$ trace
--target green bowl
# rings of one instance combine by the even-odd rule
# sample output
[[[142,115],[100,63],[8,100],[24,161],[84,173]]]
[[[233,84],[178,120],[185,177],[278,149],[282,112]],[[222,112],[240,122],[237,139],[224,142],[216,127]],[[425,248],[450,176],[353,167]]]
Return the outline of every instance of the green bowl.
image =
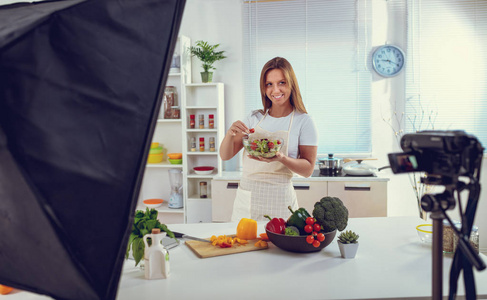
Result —
[[[172,164],[182,164],[182,159],[168,159],[168,161]]]

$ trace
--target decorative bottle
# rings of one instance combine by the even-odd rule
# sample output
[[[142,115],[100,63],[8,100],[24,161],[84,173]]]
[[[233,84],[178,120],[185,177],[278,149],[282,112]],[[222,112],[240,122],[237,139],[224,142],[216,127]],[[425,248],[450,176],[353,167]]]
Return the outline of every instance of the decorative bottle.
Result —
[[[145,246],[144,256],[145,270],[145,279],[164,279],[168,278],[170,272],[169,265],[169,254],[167,250],[163,247],[161,243],[162,239],[166,236],[166,232],[160,232],[160,229],[154,227],[151,234],[146,234],[143,239]],[[148,244],[147,238],[151,238],[152,242],[150,246]]]

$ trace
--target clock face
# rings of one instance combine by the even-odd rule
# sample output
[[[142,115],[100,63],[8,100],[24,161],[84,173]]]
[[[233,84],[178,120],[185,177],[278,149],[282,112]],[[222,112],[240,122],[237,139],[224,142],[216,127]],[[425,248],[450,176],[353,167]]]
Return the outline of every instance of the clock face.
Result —
[[[405,61],[405,56],[403,51],[399,48],[395,46],[391,45],[385,45],[378,48],[374,53],[372,58],[373,60],[373,67],[376,72],[380,75],[386,77],[391,77],[395,76],[403,69]]]

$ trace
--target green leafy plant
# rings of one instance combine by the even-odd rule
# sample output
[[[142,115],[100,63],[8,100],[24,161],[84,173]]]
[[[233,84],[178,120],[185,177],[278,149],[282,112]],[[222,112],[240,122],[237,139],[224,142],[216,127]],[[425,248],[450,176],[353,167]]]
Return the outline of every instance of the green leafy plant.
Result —
[[[161,223],[157,218],[158,214],[157,210],[147,208],[145,212],[141,210],[137,210],[135,215],[134,222],[132,228],[132,232],[130,236],[126,252],[125,258],[128,259],[130,250],[132,247],[132,253],[137,266],[140,261],[143,257],[145,248],[143,238],[146,234],[150,234],[154,228],[158,228],[162,231],[166,232],[168,237],[175,238],[174,234],[168,229],[166,225]],[[148,243],[150,240],[148,238]]]
[[[208,72],[213,69],[217,69],[212,65],[217,61],[226,58],[224,54],[225,51],[216,51],[220,44],[211,45],[207,42],[201,41],[197,41],[195,46],[189,47],[189,51],[191,55],[196,57],[201,60],[204,72]]]
[[[339,236],[338,235],[338,240],[343,244],[348,244],[357,243],[359,236],[354,232],[349,230],[347,231],[341,232]]]

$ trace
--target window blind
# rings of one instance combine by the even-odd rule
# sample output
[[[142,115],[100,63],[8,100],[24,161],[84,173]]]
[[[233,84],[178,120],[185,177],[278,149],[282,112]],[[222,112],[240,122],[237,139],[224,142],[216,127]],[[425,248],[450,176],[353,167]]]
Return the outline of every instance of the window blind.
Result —
[[[406,71],[406,100],[405,111],[407,118],[405,126],[407,132],[429,129],[446,130],[464,130],[468,133],[475,135],[485,147],[487,143],[487,8],[487,1],[475,0],[408,0],[408,21],[409,25],[408,40],[408,51],[409,59]]]
[[[260,73],[263,66],[269,59],[278,56],[286,58],[292,65],[296,74],[306,108],[316,124],[319,134],[318,154],[335,153],[356,153],[365,154],[371,152],[371,74],[367,67],[367,56],[371,49],[367,42],[367,24],[368,16],[367,1],[345,0],[273,0],[243,1],[243,25],[245,105],[246,113],[262,107],[259,87]]]

